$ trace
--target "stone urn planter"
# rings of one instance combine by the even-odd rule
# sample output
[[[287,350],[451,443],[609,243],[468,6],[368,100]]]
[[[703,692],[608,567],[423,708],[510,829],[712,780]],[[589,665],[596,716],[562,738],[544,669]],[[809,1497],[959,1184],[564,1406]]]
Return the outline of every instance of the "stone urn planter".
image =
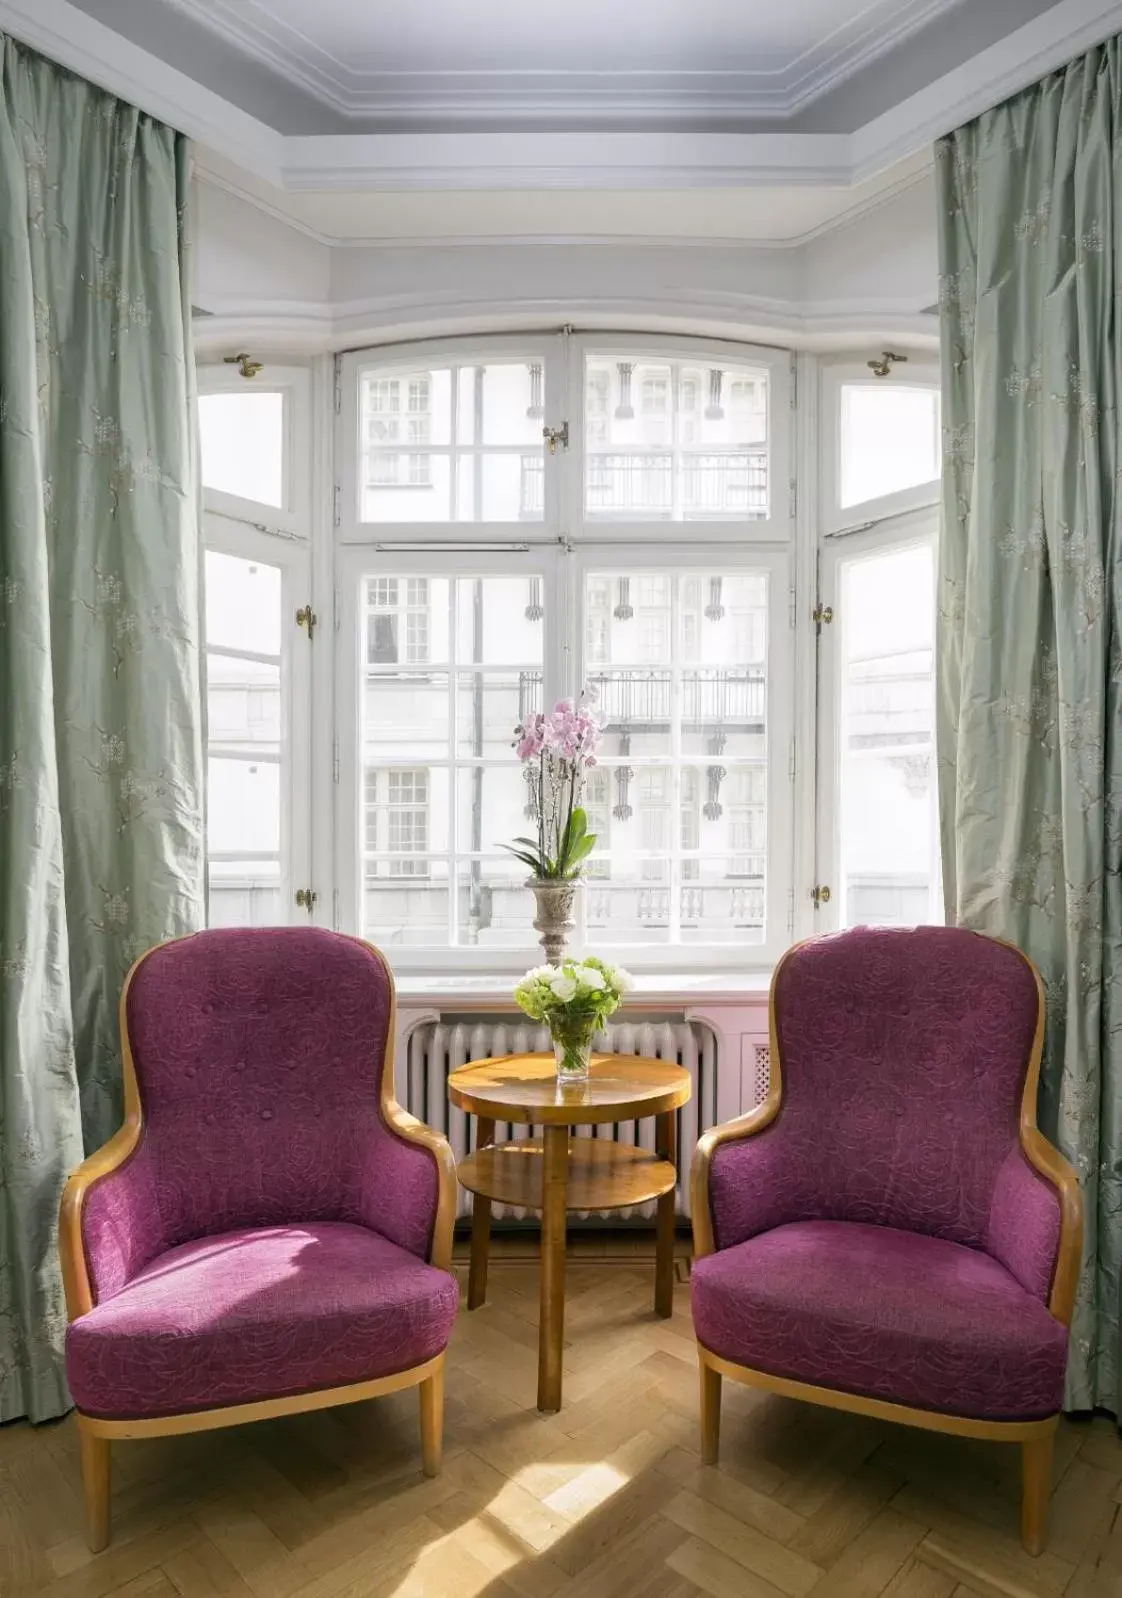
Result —
[[[576,926],[574,907],[576,892],[579,885],[578,880],[550,879],[531,876],[526,884],[534,895],[536,911],[532,925],[540,934],[540,942],[545,952],[547,962],[554,965],[560,964],[569,938]]]

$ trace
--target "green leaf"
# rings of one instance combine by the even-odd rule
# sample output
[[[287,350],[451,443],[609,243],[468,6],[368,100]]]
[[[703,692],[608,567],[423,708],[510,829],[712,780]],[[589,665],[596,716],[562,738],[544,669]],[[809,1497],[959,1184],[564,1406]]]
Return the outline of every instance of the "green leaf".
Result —
[[[536,855],[516,848],[508,844],[498,845],[529,867],[534,875],[545,875],[541,870],[541,863]]]
[[[575,875],[577,869],[581,863],[593,850],[596,840],[594,835],[585,835],[566,856],[566,875]]]

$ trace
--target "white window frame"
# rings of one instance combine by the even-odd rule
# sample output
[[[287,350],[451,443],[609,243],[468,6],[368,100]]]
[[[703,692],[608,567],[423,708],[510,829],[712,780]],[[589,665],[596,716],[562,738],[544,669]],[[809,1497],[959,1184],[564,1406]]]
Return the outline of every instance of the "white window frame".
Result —
[[[841,607],[840,565],[851,558],[924,546],[930,547],[937,560],[939,523],[937,510],[929,507],[897,517],[887,518],[868,528],[824,538],[820,555],[820,594],[833,613],[833,620],[822,627],[819,642],[816,825],[817,882],[831,887],[830,903],[820,905],[815,915],[814,930],[822,932],[836,930],[842,923],[843,900],[840,789],[842,670],[840,656],[844,622]],[[936,877],[929,895],[928,920],[934,924],[943,921],[941,887]],[[937,854],[938,836],[932,840]]]
[[[663,971],[703,966],[708,970],[740,971],[773,965],[791,941],[793,910],[793,751],[794,747],[793,632],[790,596],[790,552],[784,548],[742,541],[739,546],[709,541],[626,549],[625,557],[631,571],[639,575],[646,571],[699,571],[719,564],[721,571],[762,570],[768,573],[767,738],[765,937],[761,943],[604,944],[613,957],[640,970]],[[587,574],[618,565],[622,553],[613,547],[614,540],[602,540],[598,547],[579,546],[572,557],[574,582],[569,607],[577,619]],[[670,801],[669,835],[677,837],[681,811],[677,783]],[[584,631],[581,627],[574,687],[579,686],[591,668],[584,663]],[[673,865],[670,882],[671,900],[681,880]]]
[[[543,426],[560,426],[564,418],[565,384],[565,336],[533,334],[434,340],[350,352],[340,359],[338,371],[336,434],[337,485],[336,534],[337,543],[377,545],[402,541],[471,544],[481,542],[519,544],[556,538],[562,527],[561,482],[561,454],[550,455],[544,444],[543,519],[534,521],[363,522],[360,517],[363,454],[360,433],[360,380],[362,372],[376,368],[380,375],[406,374],[424,366],[435,368],[451,363],[466,365],[526,360],[543,362]],[[477,452],[479,445],[457,445],[454,436],[448,445],[411,446],[418,452],[435,455],[450,454],[453,473],[457,455]],[[526,453],[529,446],[508,446],[510,453]]]
[[[311,421],[311,394],[310,373],[304,368],[267,363],[253,378],[243,378],[235,365],[198,365],[197,370],[198,395],[281,391],[283,398],[282,504],[278,507],[204,487],[204,507],[210,510],[307,539],[312,519],[310,457]]]
[[[547,704],[564,695],[567,678],[563,644],[566,608],[563,588],[565,557],[556,545],[514,546],[508,550],[434,549],[420,547],[342,546],[337,551],[336,709],[338,733],[338,781],[336,795],[337,924],[341,929],[361,933],[361,899],[363,880],[362,730],[360,680],[366,662],[360,584],[369,577],[510,576],[540,579],[546,602],[543,624],[543,686]],[[481,949],[466,945],[425,947],[393,946],[394,965],[404,971],[463,972],[466,959],[475,971],[523,968],[536,947],[528,905],[525,947]],[[447,850],[428,850],[429,859],[440,856],[447,860],[451,885],[453,862],[467,855],[454,844],[454,800]],[[453,751],[447,763],[455,781],[456,772],[474,765]],[[399,764],[412,769],[419,761],[403,757]],[[451,687],[455,689],[456,663],[450,663]],[[561,605],[547,603],[550,592],[561,597]],[[402,663],[402,671],[426,669]]]
[[[203,488],[203,543],[207,550],[279,568],[281,575],[281,624],[280,854],[281,924],[306,924],[309,912],[294,903],[297,890],[311,886],[312,810],[311,806],[312,656],[316,645],[296,620],[297,611],[313,601],[313,555],[310,531],[311,389],[311,374],[307,369],[265,367],[265,388],[283,387],[286,394],[285,483],[291,485],[289,511]],[[248,381],[231,367],[199,365],[196,373],[199,394],[236,391]],[[253,752],[255,758],[273,763],[273,757]]]
[[[938,477],[896,492],[844,507],[840,503],[841,467],[842,388],[856,385],[890,393],[892,387],[940,391],[940,371],[936,360],[909,353],[906,363],[893,364],[885,378],[877,378],[866,363],[847,358],[820,363],[819,413],[822,420],[820,454],[822,530],[825,537],[939,504],[940,482]]]
[[[791,542],[795,525],[794,445],[792,424],[793,356],[786,350],[688,336],[642,335],[609,330],[571,337],[566,415],[569,419],[571,470],[564,507],[567,516],[566,533],[574,542],[621,543],[680,542],[687,527],[706,544],[762,544]],[[585,478],[584,386],[587,357],[592,352],[615,360],[634,361],[637,356],[707,366],[759,368],[766,371],[768,400],[767,423],[769,515],[757,520],[614,520],[585,518],[584,500]],[[633,393],[632,400],[638,414],[640,397]],[[673,412],[672,394],[668,414]]]

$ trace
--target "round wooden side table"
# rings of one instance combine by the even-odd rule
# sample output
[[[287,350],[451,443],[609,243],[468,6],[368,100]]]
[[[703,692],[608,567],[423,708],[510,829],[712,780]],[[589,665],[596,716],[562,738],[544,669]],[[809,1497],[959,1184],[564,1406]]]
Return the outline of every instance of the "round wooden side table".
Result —
[[[676,1167],[676,1110],[690,1099],[692,1084],[688,1071],[671,1062],[627,1055],[593,1055],[589,1079],[579,1083],[559,1083],[553,1054],[521,1054],[473,1062],[448,1075],[451,1102],[478,1118],[475,1152],[458,1163],[459,1181],[474,1194],[468,1308],[475,1309],[485,1300],[492,1201],[542,1211],[538,1408],[549,1413],[561,1407],[566,1211],[622,1208],[658,1199],[654,1308],[665,1318],[672,1313]],[[656,1152],[616,1141],[570,1136],[570,1128],[646,1118],[656,1116]],[[495,1121],[541,1126],[543,1136],[495,1145]]]

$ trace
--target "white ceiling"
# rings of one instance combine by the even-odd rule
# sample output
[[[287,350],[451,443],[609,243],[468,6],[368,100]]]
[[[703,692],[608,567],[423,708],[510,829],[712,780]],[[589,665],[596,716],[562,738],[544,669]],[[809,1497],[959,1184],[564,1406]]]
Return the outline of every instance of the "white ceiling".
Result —
[[[428,0],[410,5],[397,0],[181,0],[149,0],[154,9],[176,7],[251,53],[343,115],[447,113],[482,108],[542,108],[543,101],[567,108],[677,109],[709,114],[794,113],[841,79],[904,42],[931,20],[964,4],[961,0],[798,0],[766,5],[734,0],[646,0],[612,4],[599,0],[565,0],[564,4],[528,4],[523,0]]]
[[[367,129],[508,126],[785,126],[833,95],[837,114],[825,111],[828,126],[847,132],[900,97],[899,90],[925,83],[1054,5],[1056,0],[613,0],[508,0],[73,0],[77,7],[285,133],[318,135]]]
[[[204,161],[212,151],[286,196],[334,191],[338,197],[414,192],[759,190],[764,187],[855,191],[955,127],[1122,27],[1122,0],[537,0],[221,0],[0,0],[0,28],[192,136]],[[776,237],[805,232],[850,209],[820,197],[776,225]],[[734,237],[758,214],[770,237],[765,200],[729,206]],[[303,225],[330,235],[340,230],[309,204]]]

